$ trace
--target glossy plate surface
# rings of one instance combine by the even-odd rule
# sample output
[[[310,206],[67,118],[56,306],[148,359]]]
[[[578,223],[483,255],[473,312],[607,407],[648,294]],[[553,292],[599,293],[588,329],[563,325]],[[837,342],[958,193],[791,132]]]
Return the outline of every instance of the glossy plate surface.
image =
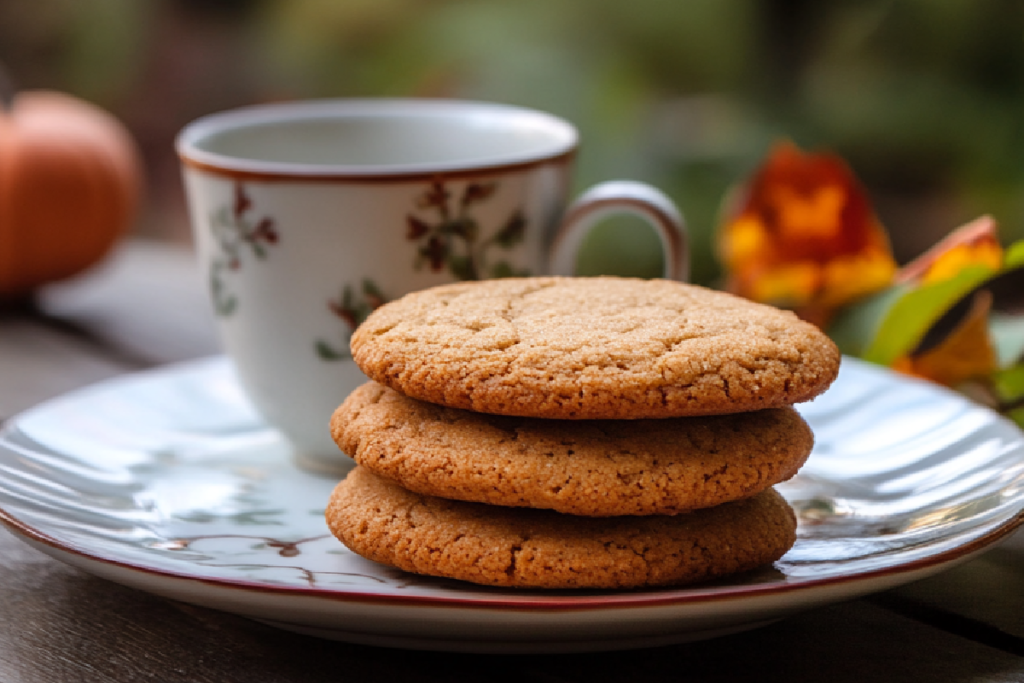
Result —
[[[374,564],[350,553],[328,534],[322,514],[334,480],[296,470],[276,433],[261,422],[240,390],[227,360],[215,358],[114,379],[50,401],[11,420],[0,434],[0,520],[29,543],[55,557],[97,575],[142,590],[255,618],[287,629],[340,640],[390,646],[477,652],[555,652],[640,647],[705,638],[758,626],[800,610],[889,588],[935,573],[985,549],[1021,524],[1024,503],[1024,437],[1014,425],[950,392],[846,358],[838,382],[818,400],[800,407],[816,434],[816,449],[799,475],[779,488],[800,515],[799,540],[774,568],[692,588],[624,592],[512,591],[415,576]]]

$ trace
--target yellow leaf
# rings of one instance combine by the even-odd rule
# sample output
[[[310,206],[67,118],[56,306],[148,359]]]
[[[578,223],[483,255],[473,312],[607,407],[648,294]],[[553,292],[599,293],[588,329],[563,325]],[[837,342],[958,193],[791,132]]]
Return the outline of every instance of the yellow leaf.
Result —
[[[899,359],[894,363],[893,368],[904,373],[928,379],[949,386],[955,386],[966,380],[987,375],[996,370],[998,364],[988,327],[988,316],[992,303],[992,294],[982,289],[974,296],[969,313],[951,333],[936,346],[922,353]]]
[[[929,284],[946,280],[955,276],[967,266],[976,265],[984,265],[996,270],[1002,267],[1004,253],[998,238],[998,223],[990,216],[984,215],[956,229],[945,238],[930,249],[900,269],[896,277],[896,282],[910,282]]]

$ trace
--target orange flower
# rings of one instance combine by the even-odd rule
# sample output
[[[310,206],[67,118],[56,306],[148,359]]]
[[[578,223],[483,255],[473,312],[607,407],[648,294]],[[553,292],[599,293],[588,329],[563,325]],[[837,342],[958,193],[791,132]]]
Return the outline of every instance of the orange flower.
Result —
[[[823,326],[837,308],[890,285],[896,268],[886,234],[864,191],[844,161],[831,154],[806,154],[790,143],[780,143],[774,149],[726,215],[719,234],[719,251],[728,275],[727,289],[747,298],[793,308],[804,317]]]

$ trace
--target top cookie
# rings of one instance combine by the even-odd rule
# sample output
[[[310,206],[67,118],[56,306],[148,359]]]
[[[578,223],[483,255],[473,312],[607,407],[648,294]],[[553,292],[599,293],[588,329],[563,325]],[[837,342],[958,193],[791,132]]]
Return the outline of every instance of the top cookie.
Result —
[[[545,277],[458,283],[415,292],[376,309],[352,335],[351,348],[356,363],[371,378],[406,395],[437,404],[491,414],[564,419],[636,419],[735,413],[807,401],[825,390],[837,376],[840,358],[837,348],[822,331],[788,312],[702,287],[667,280]]]

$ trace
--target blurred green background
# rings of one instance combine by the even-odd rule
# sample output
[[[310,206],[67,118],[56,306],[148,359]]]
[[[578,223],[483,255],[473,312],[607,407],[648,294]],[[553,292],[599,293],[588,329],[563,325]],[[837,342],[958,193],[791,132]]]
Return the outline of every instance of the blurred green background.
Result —
[[[718,208],[728,188],[754,170],[774,140],[788,137],[807,149],[829,148],[845,157],[863,182],[891,235],[898,260],[910,259],[954,227],[984,212],[1000,220],[1005,242],[1024,236],[1024,3],[1006,0],[271,0],[0,0],[0,64],[16,89],[61,89],[106,107],[125,122],[142,148],[148,174],[146,208],[136,229],[139,234],[184,242],[190,240],[173,144],[175,133],[196,116],[249,103],[298,98],[360,96],[437,96],[493,100],[541,108],[570,119],[581,129],[582,141],[577,189],[601,180],[628,177],[657,184],[678,202],[687,218],[694,240],[694,280],[713,285],[720,271],[710,249]],[[647,229],[626,222],[605,226],[588,245],[584,265],[588,271],[647,275],[658,271],[657,241]]]

